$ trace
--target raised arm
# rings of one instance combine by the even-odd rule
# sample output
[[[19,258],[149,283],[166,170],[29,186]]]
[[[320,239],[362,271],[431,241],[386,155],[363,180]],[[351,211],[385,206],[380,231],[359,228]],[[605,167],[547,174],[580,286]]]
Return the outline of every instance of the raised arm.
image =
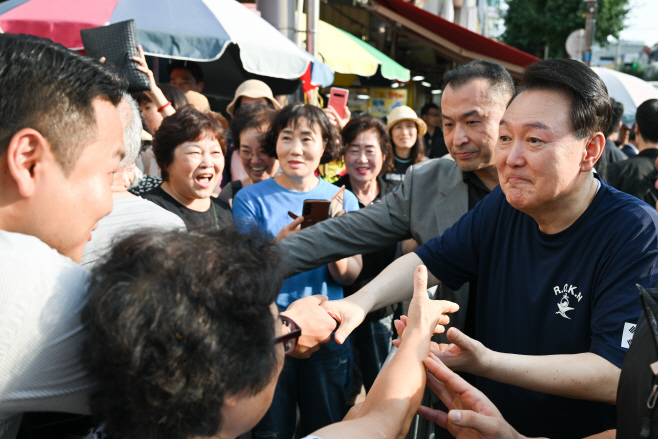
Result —
[[[423,266],[413,268],[413,298],[410,305],[408,324],[399,349],[391,361],[380,373],[360,409],[351,419],[322,428],[313,434],[323,439],[341,439],[347,437],[372,438],[402,438],[406,433],[413,417],[420,404],[425,386],[426,375],[423,361],[429,353],[430,338],[439,322],[445,318],[444,313],[457,311],[458,306],[452,302],[430,301],[427,294],[427,269]]]

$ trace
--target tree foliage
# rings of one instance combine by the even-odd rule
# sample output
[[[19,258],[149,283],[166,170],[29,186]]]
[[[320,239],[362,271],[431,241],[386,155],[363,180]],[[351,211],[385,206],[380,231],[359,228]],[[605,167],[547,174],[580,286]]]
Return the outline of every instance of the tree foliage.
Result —
[[[572,31],[581,28],[585,28],[585,21],[586,3],[582,0],[507,0],[508,8],[504,18],[506,29],[501,38],[505,43],[539,57],[543,58],[545,45],[549,45],[549,56],[553,58],[565,56],[566,52],[564,46],[567,38]],[[624,29],[624,21],[630,10],[629,0],[598,0],[596,19],[596,29],[595,40],[600,43],[605,44],[609,35],[618,39],[620,31]]]

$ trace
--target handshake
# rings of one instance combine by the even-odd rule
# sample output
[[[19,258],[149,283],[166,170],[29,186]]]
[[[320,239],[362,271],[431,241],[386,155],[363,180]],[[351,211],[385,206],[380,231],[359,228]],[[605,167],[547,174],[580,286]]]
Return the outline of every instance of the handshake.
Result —
[[[359,298],[357,294],[344,299],[329,301],[325,295],[317,295],[305,297],[294,302],[281,314],[287,316],[297,323],[302,330],[301,335],[298,340],[297,347],[290,355],[296,358],[307,358],[319,349],[321,344],[327,343],[331,340],[331,335],[335,330],[335,339],[337,343],[342,344],[353,330],[361,324],[372,307],[364,300]],[[444,313],[452,313],[458,310],[458,305],[447,301],[431,301],[431,309],[438,314],[438,322],[435,329],[435,333],[443,333],[445,329],[444,325],[449,324],[449,317]],[[399,332],[403,327],[398,320],[395,325]],[[422,290],[426,290],[426,281]],[[408,319],[404,317],[405,325]]]

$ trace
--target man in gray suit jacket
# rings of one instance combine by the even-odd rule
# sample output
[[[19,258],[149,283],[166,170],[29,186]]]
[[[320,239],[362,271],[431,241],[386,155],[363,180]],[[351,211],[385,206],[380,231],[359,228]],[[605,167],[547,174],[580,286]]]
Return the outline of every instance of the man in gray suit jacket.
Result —
[[[414,165],[408,170],[402,183],[380,202],[355,212],[317,224],[310,228],[294,233],[277,244],[284,254],[289,276],[310,270],[350,255],[370,252],[413,237],[420,245],[444,232],[499,183],[493,157],[493,150],[497,140],[499,124],[507,104],[514,92],[513,81],[503,67],[495,63],[479,60],[466,64],[444,75],[445,87],[442,99],[442,113],[445,141],[452,158],[433,159]],[[465,285],[455,293],[441,284],[436,298],[454,301],[460,305],[460,311],[452,320],[452,324],[468,333],[467,312],[469,301],[469,286]],[[343,323],[336,333],[337,340],[340,344],[360,321],[347,326]]]

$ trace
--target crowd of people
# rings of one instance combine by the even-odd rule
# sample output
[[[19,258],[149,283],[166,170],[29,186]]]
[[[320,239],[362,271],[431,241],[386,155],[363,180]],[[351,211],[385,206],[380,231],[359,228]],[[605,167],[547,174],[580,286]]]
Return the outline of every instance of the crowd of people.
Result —
[[[150,81],[151,90],[130,95],[124,78],[114,67],[36,37],[0,33],[0,421],[1,439],[76,436],[97,439],[234,437],[305,439],[405,437],[416,413],[439,426],[434,436],[596,438],[658,437],[656,363],[658,359],[658,190],[658,99],[639,105],[633,127],[622,123],[623,106],[610,98],[603,82],[588,66],[574,60],[542,60],[528,67],[518,84],[500,64],[478,59],[446,72],[440,106],[427,102],[418,113],[408,106],[395,107],[385,120],[299,103],[281,105],[265,82],[249,79],[236,90],[223,118],[202,94],[206,79],[197,63],[177,61],[169,65],[170,84],[158,84],[141,51],[133,60]],[[310,224],[312,206],[328,206],[329,213]],[[363,385],[366,400],[350,408]],[[436,395],[429,406],[420,406],[426,392]]]

